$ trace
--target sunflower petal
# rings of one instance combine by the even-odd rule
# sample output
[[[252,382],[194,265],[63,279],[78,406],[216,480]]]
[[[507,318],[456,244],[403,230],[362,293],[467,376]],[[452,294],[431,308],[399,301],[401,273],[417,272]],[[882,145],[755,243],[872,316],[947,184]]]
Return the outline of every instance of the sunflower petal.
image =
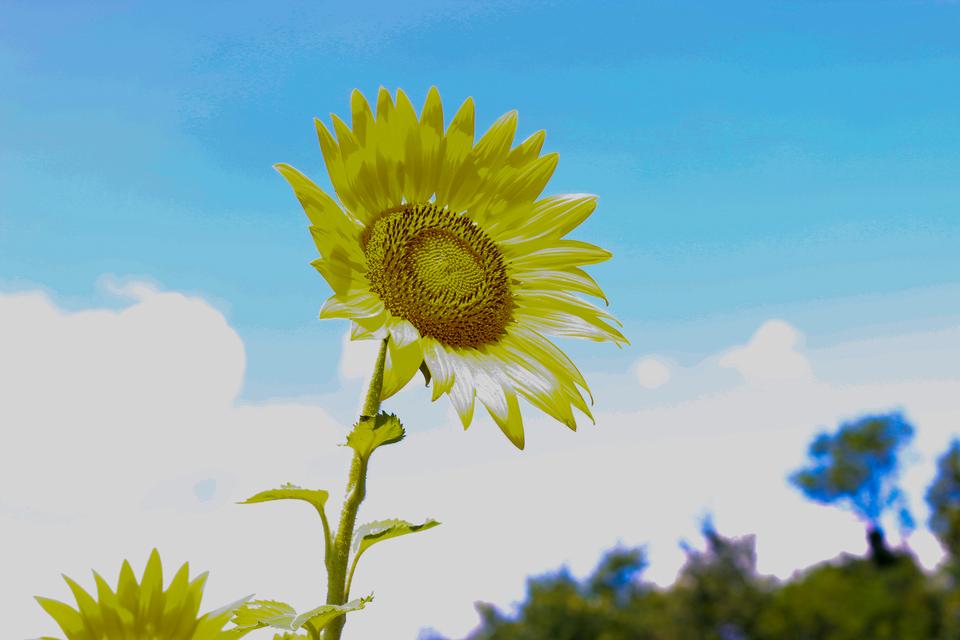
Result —
[[[396,121],[394,125],[397,131],[403,154],[404,180],[403,194],[406,202],[422,202],[427,200],[429,196],[427,192],[429,185],[425,183],[424,174],[426,173],[423,155],[423,146],[420,129],[415,110],[410,100],[402,90],[398,90],[395,111]]]
[[[545,311],[539,310],[532,312],[520,308],[516,315],[516,319],[523,322],[536,330],[561,336],[586,339],[597,342],[613,342],[618,346],[629,344],[628,340],[616,329],[605,324],[600,321],[591,322],[577,316],[557,311]]]
[[[450,203],[451,193],[455,186],[455,179],[461,172],[462,166],[470,154],[474,139],[475,116],[474,111],[474,103],[472,98],[467,98],[455,115],[447,130],[441,145],[442,153],[441,171],[436,191],[437,199],[437,205],[441,207],[448,206],[457,211]]]
[[[490,128],[479,140],[473,150],[472,154],[476,159],[478,166],[483,167],[485,171],[489,171],[500,166],[506,159],[511,147],[517,126],[518,114],[516,110],[511,110],[496,120]]]
[[[447,355],[444,347],[431,338],[423,338],[424,359],[431,374],[432,394],[432,401],[436,401],[442,394],[450,391],[454,383],[455,377],[455,368],[451,360]]]
[[[519,171],[506,170],[484,183],[482,192],[470,206],[469,215],[476,222],[484,227],[497,240],[504,232],[498,232],[500,226],[508,229],[525,226],[529,213],[530,205],[543,190],[556,167],[559,156],[554,153],[539,158]]]
[[[321,149],[331,182],[340,201],[347,209],[354,213],[359,213],[361,209],[358,199],[351,189],[347,176],[347,172],[339,145],[322,121],[315,119],[314,121]]]
[[[472,373],[468,367],[457,367],[453,384],[450,389],[448,395],[461,421],[463,428],[467,429],[471,424],[475,408],[476,388],[473,382],[473,377]]]
[[[541,270],[534,272],[520,280],[516,281],[516,285],[520,290],[529,291],[566,291],[586,294],[602,299],[606,304],[610,304],[603,291],[592,277],[584,271],[576,267],[571,267],[567,269]]]
[[[373,141],[374,124],[373,117],[369,104],[363,94],[358,90],[354,89],[351,95],[351,105],[352,127],[353,132],[361,145],[370,145]]]
[[[371,154],[372,148],[362,144],[346,124],[336,114],[331,114],[345,170],[347,185],[360,207],[354,212],[362,222],[368,222],[376,214],[392,205],[392,201],[379,182],[375,160]]]
[[[570,398],[566,397],[571,392],[579,394],[570,382],[565,387],[556,374],[543,364],[531,359],[528,354],[517,350],[516,345],[504,338],[499,345],[498,357],[505,363],[504,371],[514,389],[538,408],[575,431],[576,423],[570,408]]]
[[[508,245],[500,245],[513,268],[520,271],[594,264],[608,260],[613,256],[610,252],[591,244],[575,240],[558,240],[534,251],[519,251],[517,247]]]
[[[501,430],[518,449],[524,449],[524,436],[522,420],[517,399],[516,393],[510,385],[505,383],[487,371],[481,370],[478,381],[477,395]]]
[[[412,342],[420,339],[420,333],[410,322],[399,318],[394,318],[389,324],[389,330],[391,337],[391,342],[399,347],[405,346]]]
[[[521,306],[546,310],[560,311],[581,317],[591,322],[598,320],[610,321],[622,327],[622,323],[613,315],[591,303],[565,291],[555,291],[545,292],[525,291],[515,296],[515,301]]]
[[[441,168],[441,157],[443,137],[444,133],[442,104],[436,87],[430,87],[420,117],[420,138],[422,142],[422,191],[420,200],[427,200],[438,190]]]
[[[380,87],[377,98],[376,135],[376,175],[379,182],[379,187],[390,206],[398,205],[402,201],[405,169],[404,162],[404,149],[403,134],[396,126],[396,115],[393,100],[389,92],[384,87]]]
[[[383,303],[373,294],[368,289],[349,292],[343,295],[337,294],[329,298],[322,307],[319,314],[320,319],[338,318],[353,319],[360,317],[368,317],[378,315],[384,311]]]
[[[542,247],[545,241],[558,240],[583,222],[596,209],[597,197],[591,194],[566,194],[544,198],[535,202],[531,208],[522,212],[523,216],[515,216],[510,225],[503,225],[503,229],[496,228],[491,230],[501,245],[515,247],[515,251],[522,254]]]
[[[580,392],[574,384],[578,377],[583,380],[573,364],[569,363],[575,372],[575,376],[568,375],[567,366],[548,353],[546,353],[524,333],[517,332],[504,338],[498,346],[507,365],[505,370],[516,390],[536,406],[573,430],[576,430],[576,423],[571,410],[571,403],[593,421],[593,417]]]
[[[352,318],[351,332],[350,336],[352,340],[365,339],[384,339],[388,334],[386,326],[386,311],[380,312],[382,313],[367,317],[358,317]]]
[[[77,583],[70,578],[64,575],[63,577],[71,591],[78,606],[79,612],[82,618],[88,633],[95,637],[103,634],[102,625],[102,618],[99,607],[96,600]]]
[[[355,268],[352,264],[345,260],[328,260],[321,257],[311,262],[312,266],[321,274],[336,294],[345,294],[349,292],[368,287],[368,282],[363,278],[363,274]]]
[[[540,130],[530,136],[510,152],[507,158],[507,165],[514,168],[521,168],[533,161],[538,157],[544,143],[546,134],[544,130]]]
[[[352,260],[362,260],[362,254],[359,250],[358,239],[362,227],[358,222],[347,214],[325,193],[314,183],[295,168],[285,164],[278,164],[274,167],[292,187],[297,198],[303,207],[313,227],[317,229],[314,235],[315,242],[323,255],[330,256],[336,247],[348,253]]]
[[[413,377],[418,371],[423,359],[423,349],[419,339],[402,346],[395,344],[393,340],[389,340],[387,351],[381,398],[385,400],[400,391]]]
[[[449,194],[449,205],[452,210],[459,211],[470,209],[478,200],[482,200],[485,192],[495,188],[497,175],[505,161],[515,133],[517,124],[517,114],[515,110],[501,116],[479,140],[461,166],[454,179],[454,183]],[[487,215],[475,210],[474,215]]]
[[[67,636],[68,638],[83,637],[84,631],[84,627],[83,620],[78,612],[71,607],[59,601],[41,597],[35,598],[40,605],[56,622]]]
[[[548,339],[533,329],[518,326],[513,328],[512,333],[515,339],[523,341],[525,351],[535,359],[544,363],[553,370],[561,372],[563,377],[571,380],[588,392],[591,396],[591,403],[593,399],[585,378],[570,358]]]

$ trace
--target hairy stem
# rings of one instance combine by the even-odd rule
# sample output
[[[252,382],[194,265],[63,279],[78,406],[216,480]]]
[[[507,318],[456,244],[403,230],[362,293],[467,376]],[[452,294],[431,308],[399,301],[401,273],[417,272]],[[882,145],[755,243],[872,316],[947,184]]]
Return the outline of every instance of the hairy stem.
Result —
[[[349,554],[358,510],[365,496],[366,488],[367,458],[355,452],[350,469],[346,496],[341,513],[340,520],[333,544],[333,551],[327,563],[328,584],[327,591],[327,604],[345,604],[347,595],[346,586],[346,575],[349,562]],[[379,411],[385,366],[387,337],[381,343],[376,363],[361,411],[360,421],[373,420]],[[328,624],[324,631],[324,640],[340,640],[346,616],[340,616]]]

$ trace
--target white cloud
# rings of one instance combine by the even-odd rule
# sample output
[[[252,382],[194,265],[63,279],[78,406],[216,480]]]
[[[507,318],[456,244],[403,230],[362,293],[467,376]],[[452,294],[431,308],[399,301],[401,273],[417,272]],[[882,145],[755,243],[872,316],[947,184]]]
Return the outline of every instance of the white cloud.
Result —
[[[667,383],[671,377],[671,372],[668,365],[655,357],[648,356],[640,359],[633,365],[633,371],[640,386],[646,389],[656,389]]]
[[[603,411],[603,397],[633,398],[636,376],[593,376],[598,426],[572,433],[525,406],[528,450],[515,451],[486,416],[464,433],[446,403],[429,405],[429,391],[418,382],[387,408],[400,411],[410,435],[404,442],[376,454],[360,519],[438,517],[442,527],[371,550],[356,574],[356,595],[376,591],[376,602],[348,622],[355,637],[416,637],[418,628],[432,626],[451,636],[463,636],[477,622],[473,601],[488,600],[504,605],[523,597],[526,576],[568,564],[576,574],[588,572],[603,551],[618,542],[649,545],[652,579],[669,583],[683,560],[677,538],[698,542],[698,516],[712,510],[722,533],[757,533],[760,570],[780,576],[843,551],[864,552],[863,527],[848,513],[810,504],[786,484],[785,475],[802,461],[807,442],[816,431],[867,411],[902,407],[918,428],[914,462],[903,478],[922,523],[922,491],[934,473],[933,461],[960,423],[960,375],[939,363],[960,359],[960,328],[845,344],[800,354],[798,331],[779,320],[761,327],[747,345],[721,352],[671,378],[669,399],[646,398],[621,412]],[[302,403],[239,404],[236,398],[244,371],[243,344],[222,315],[203,300],[128,284],[133,300],[125,309],[66,313],[41,294],[0,294],[0,416],[5,446],[0,449],[0,598],[13,613],[5,622],[10,637],[32,637],[57,630],[30,597],[35,593],[70,600],[61,571],[88,585],[91,566],[114,580],[122,558],[129,557],[139,572],[151,547],[158,546],[170,571],[187,559],[195,572],[211,570],[204,606],[209,609],[252,592],[307,608],[324,600],[324,584],[317,516],[300,504],[234,505],[234,501],[285,481],[332,490],[329,514],[334,521],[349,456],[341,443],[345,429],[319,407]],[[735,367],[751,384],[702,390],[720,363]],[[940,557],[936,542],[922,530],[909,543],[929,566]],[[339,364],[353,382],[370,371],[347,352]],[[930,353],[930,375],[914,354]],[[819,380],[808,375],[813,366],[824,372]]]
[[[799,331],[783,320],[771,320],[764,323],[753,335],[747,344],[730,350],[720,356],[718,362],[722,367],[735,369],[749,384],[761,384],[805,381],[813,379],[813,374],[809,360],[798,348],[802,337]]]

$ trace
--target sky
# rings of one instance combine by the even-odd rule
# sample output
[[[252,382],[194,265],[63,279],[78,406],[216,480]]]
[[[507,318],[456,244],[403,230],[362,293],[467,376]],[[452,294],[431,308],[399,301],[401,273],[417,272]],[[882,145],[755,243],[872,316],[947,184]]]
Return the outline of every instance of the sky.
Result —
[[[348,622],[348,636],[414,638],[426,626],[459,638],[477,623],[476,599],[508,607],[523,597],[525,576],[567,565],[582,575],[615,543],[648,545],[651,579],[667,585],[684,559],[677,540],[696,542],[700,520],[710,512],[723,534],[757,534],[760,570],[780,577],[841,552],[864,552],[863,527],[851,514],[807,502],[785,482],[815,433],[867,412],[901,409],[918,430],[902,476],[919,523],[927,519],[922,497],[939,454],[960,430],[960,180],[960,40],[960,3],[943,1],[833,2],[374,2],[43,3],[0,1],[0,524],[0,598],[15,612],[7,624],[18,639],[57,632],[31,596],[69,597],[61,571],[89,586],[90,567],[112,578],[125,556],[140,570],[155,545],[171,570],[183,560],[211,573],[205,604],[209,609],[252,592],[310,608],[324,598],[315,517],[294,505],[235,506],[234,501],[286,481],[332,490],[334,511],[349,458],[338,444],[353,421],[372,356],[368,345],[345,341],[345,322],[315,319],[329,289],[308,263],[316,256],[302,211],[271,165],[287,161],[329,188],[311,118],[348,113],[350,91],[403,88],[419,108],[430,85],[439,88],[448,118],[467,96],[475,98],[480,131],[511,108],[519,111],[518,140],[542,128],[561,162],[545,193],[596,192],[600,207],[571,237],[605,246],[615,258],[591,268],[632,344],[626,348],[559,340],[592,384],[597,422],[571,433],[526,406],[527,449],[516,452],[485,416],[464,433],[445,398],[434,404],[418,380],[387,403],[408,425],[409,439],[377,455],[361,519],[437,517],[443,526],[370,551],[355,583],[378,599]],[[941,557],[935,540],[922,525],[904,541],[929,568]]]

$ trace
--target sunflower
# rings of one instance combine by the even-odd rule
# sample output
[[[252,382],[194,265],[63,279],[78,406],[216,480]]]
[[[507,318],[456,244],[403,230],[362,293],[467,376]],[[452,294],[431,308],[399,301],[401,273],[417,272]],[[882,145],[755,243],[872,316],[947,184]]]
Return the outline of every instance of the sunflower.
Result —
[[[596,246],[563,237],[595,211],[596,196],[585,194],[539,197],[557,165],[558,154],[539,155],[546,135],[541,130],[514,147],[517,112],[505,114],[474,144],[474,102],[467,98],[445,130],[440,93],[431,87],[419,117],[407,96],[399,90],[395,99],[381,87],[374,114],[359,90],[351,95],[351,126],[332,114],[334,136],[320,120],[315,121],[321,149],[339,204],[292,166],[276,164],[305,210],[320,258],[312,263],[335,292],[323,305],[319,317],[350,319],[352,339],[389,339],[382,398],[398,392],[420,368],[431,381],[433,401],[447,393],[465,429],[471,422],[477,397],[513,444],[523,449],[524,439],[518,395],[575,431],[574,407],[593,420],[581,389],[590,395],[587,383],[575,365],[545,334],[627,344],[613,316],[575,294],[584,294],[607,300],[598,284],[580,267],[608,260],[612,254]]]
[[[203,574],[190,582],[188,564],[184,564],[175,575],[168,588],[164,592],[161,561],[157,550],[152,551],[145,569],[142,581],[138,583],[129,563],[125,560],[121,569],[116,592],[94,571],[97,593],[96,600],[69,577],[63,576],[76,600],[79,611],[59,601],[40,597],[36,598],[45,611],[54,619],[66,635],[67,640],[235,640],[246,634],[248,630],[223,630],[244,600],[198,617],[200,602],[207,574]]]

